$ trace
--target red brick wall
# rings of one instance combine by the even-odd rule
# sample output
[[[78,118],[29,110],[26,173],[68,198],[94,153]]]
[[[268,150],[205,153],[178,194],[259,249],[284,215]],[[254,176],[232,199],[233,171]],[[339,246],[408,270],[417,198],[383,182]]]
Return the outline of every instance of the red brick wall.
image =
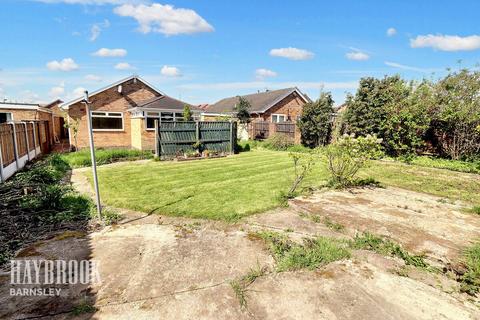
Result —
[[[132,79],[128,82],[122,84],[122,94],[118,93],[117,86],[90,97],[92,111],[99,111],[122,112],[124,120],[124,131],[94,131],[94,139],[95,147],[108,147],[131,148],[131,128],[130,115],[127,110],[135,106],[139,103],[158,95],[154,90],[145,85],[140,80],[135,84]],[[89,146],[88,135],[88,130],[86,118],[86,108],[83,103],[79,102],[71,106],[68,110],[69,118],[80,119],[79,130],[77,138],[78,144],[77,148],[84,148]],[[73,146],[75,142],[73,135],[71,131],[71,142]]]
[[[301,115],[303,107],[305,103],[303,99],[295,92],[294,92],[278,103],[261,116],[264,121],[271,122],[271,114],[283,114],[290,118],[291,122],[296,122],[297,117]]]

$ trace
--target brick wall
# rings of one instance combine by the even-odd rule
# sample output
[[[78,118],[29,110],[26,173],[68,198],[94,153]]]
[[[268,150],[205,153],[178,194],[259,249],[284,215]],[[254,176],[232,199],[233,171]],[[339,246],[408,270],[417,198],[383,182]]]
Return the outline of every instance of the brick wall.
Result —
[[[305,103],[303,99],[295,92],[294,92],[278,103],[278,104],[271,108],[265,113],[261,117],[264,121],[271,122],[271,114],[283,114],[290,118],[290,121],[296,122],[297,118],[301,115],[303,107]]]
[[[138,103],[159,95],[154,90],[139,81],[135,84],[132,80],[122,84],[122,94],[118,93],[117,86],[90,97],[92,111],[123,112],[124,131],[94,131],[94,142],[96,147],[108,147],[131,148],[132,144],[131,130],[132,130],[130,113],[126,110],[136,106]],[[79,102],[71,105],[68,111],[69,118],[80,119],[78,135],[77,138],[78,144],[77,149],[85,148],[89,146],[88,135],[88,130],[86,118],[86,108],[83,103]],[[75,142],[72,132],[71,141],[73,146]]]

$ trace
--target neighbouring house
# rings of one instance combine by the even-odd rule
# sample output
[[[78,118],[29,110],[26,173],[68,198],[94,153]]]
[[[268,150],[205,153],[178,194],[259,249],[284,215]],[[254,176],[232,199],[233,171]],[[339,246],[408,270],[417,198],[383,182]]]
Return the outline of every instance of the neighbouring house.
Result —
[[[183,119],[183,110],[185,105],[189,105],[194,117],[199,117],[201,110],[194,106],[166,95],[138,76],[133,75],[89,94],[94,141],[95,147],[105,147],[130,148],[144,150],[155,150],[155,120],[164,121],[174,121]],[[83,96],[76,99],[61,105],[68,115],[70,145],[78,149],[89,147],[86,107]],[[72,127],[77,124],[78,132],[75,138]]]
[[[295,124],[301,115],[303,107],[306,103],[311,102],[310,98],[295,87],[276,90],[270,90],[241,96],[250,103],[251,107],[250,112],[252,121],[248,129],[248,137],[252,139],[263,139],[276,132],[283,132],[295,138],[296,142],[300,142],[300,136]],[[239,100],[238,96],[223,99],[209,106],[203,114],[204,120],[211,120],[226,117],[235,116],[235,107]],[[238,136],[245,136],[239,132]]]
[[[59,143],[68,138],[68,130],[65,126],[65,112],[59,106],[64,102],[58,99],[42,106],[43,108],[52,111],[52,118],[53,136],[55,143]]]
[[[42,123],[42,135],[40,136],[42,139],[42,150],[47,151],[55,142],[55,132],[54,130],[55,116],[53,111],[41,104],[10,102],[5,101],[0,103],[0,123],[23,121],[27,122],[32,121],[38,121]]]

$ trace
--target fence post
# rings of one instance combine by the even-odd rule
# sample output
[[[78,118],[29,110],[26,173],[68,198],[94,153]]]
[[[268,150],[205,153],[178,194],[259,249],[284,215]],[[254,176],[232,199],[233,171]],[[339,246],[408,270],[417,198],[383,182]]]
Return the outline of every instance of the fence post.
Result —
[[[230,121],[230,154],[233,154],[234,152],[233,138],[234,134],[233,130],[234,128],[234,122],[232,121]]]
[[[30,154],[29,144],[28,137],[28,129],[27,124],[28,123],[24,122],[23,123],[25,130],[26,147],[27,149],[27,157],[28,161],[31,161]]]
[[[5,182],[3,170],[3,163],[2,146],[2,140],[0,136],[0,182]]]
[[[155,158],[159,158],[160,156],[160,141],[159,120],[157,119],[154,121],[155,125]]]
[[[35,122],[32,121],[31,123],[32,123],[33,139],[34,145],[34,149],[35,157],[37,157],[37,143],[36,145],[37,140],[36,137],[36,133]]]
[[[197,121],[195,122],[196,126],[196,131],[195,133],[196,137],[196,141],[197,143],[200,139],[200,128],[199,123],[201,122]]]
[[[16,130],[15,123],[13,122],[8,123],[12,125],[13,132],[13,136],[14,152],[15,159],[17,171],[20,170],[19,162],[19,158],[18,154]]]

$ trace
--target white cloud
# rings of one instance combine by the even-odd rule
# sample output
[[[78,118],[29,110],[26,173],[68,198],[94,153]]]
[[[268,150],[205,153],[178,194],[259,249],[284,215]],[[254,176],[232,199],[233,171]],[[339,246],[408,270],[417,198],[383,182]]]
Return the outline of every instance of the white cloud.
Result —
[[[161,74],[164,76],[169,77],[177,77],[181,76],[180,70],[178,68],[170,66],[164,65],[161,70]]]
[[[97,23],[91,26],[89,41],[95,41],[100,35],[102,30],[109,27],[110,25],[110,24],[109,20],[105,19],[103,23]]]
[[[435,35],[429,34],[427,35],[419,35],[414,39],[410,39],[410,46],[413,48],[417,48],[430,47],[434,49],[445,51],[466,51],[475,50],[480,48],[480,35],[475,35],[467,36],[463,37],[455,35]]]
[[[93,55],[99,57],[123,57],[127,55],[127,51],[124,49],[114,49],[102,48],[92,54]]]
[[[54,71],[70,71],[78,69],[79,67],[72,58],[66,58],[58,62],[57,60],[51,61],[46,64],[47,68]]]
[[[89,5],[102,5],[109,4],[118,5],[128,3],[140,3],[147,2],[144,0],[35,0],[33,1],[53,4],[54,3],[76,4]]]
[[[391,37],[397,34],[397,30],[395,28],[391,27],[392,28],[388,28],[386,32],[387,36]]]
[[[277,75],[277,73],[271,70],[263,68],[260,68],[255,70],[255,74],[257,79],[262,80],[268,77],[276,77]]]
[[[273,89],[289,87],[298,87],[302,89],[317,89],[321,88],[329,90],[338,89],[356,89],[358,86],[358,82],[301,82],[277,82],[255,81],[250,82],[237,82],[215,83],[209,83],[189,84],[179,85],[178,88],[183,89],[196,90],[194,89],[209,90],[226,90],[249,89],[256,90],[268,87]]]
[[[85,93],[86,89],[82,87],[78,87],[74,89],[72,93],[73,99],[83,96]]]
[[[101,82],[102,80],[102,78],[100,76],[92,74],[89,74],[84,77],[85,79],[85,80],[93,82]]]
[[[425,73],[436,72],[434,71],[439,71],[442,69],[433,69],[421,68],[405,65],[393,62],[385,61],[385,65],[395,68],[401,69],[403,70],[407,70]]]
[[[131,70],[136,69],[128,63],[124,62],[120,62],[122,63],[117,63],[114,68],[118,70]]]
[[[136,5],[126,4],[113,9],[118,16],[129,17],[136,19],[139,24],[139,31],[143,33],[156,32],[167,35],[190,34],[202,32],[211,32],[215,30],[208,22],[193,10],[182,8],[175,8],[171,5],[165,5],[154,3],[150,5]]]
[[[346,58],[350,60],[363,61],[367,60],[371,57],[369,55],[363,52],[359,51],[354,51],[346,53]]]
[[[59,98],[64,95],[65,91],[65,89],[63,85],[59,85],[61,86],[57,86],[53,87],[50,89],[48,94],[50,98]]]
[[[290,47],[286,48],[271,49],[270,54],[271,56],[282,57],[293,60],[305,60],[310,59],[314,57],[314,53],[311,52],[303,49],[293,48],[294,47]]]

